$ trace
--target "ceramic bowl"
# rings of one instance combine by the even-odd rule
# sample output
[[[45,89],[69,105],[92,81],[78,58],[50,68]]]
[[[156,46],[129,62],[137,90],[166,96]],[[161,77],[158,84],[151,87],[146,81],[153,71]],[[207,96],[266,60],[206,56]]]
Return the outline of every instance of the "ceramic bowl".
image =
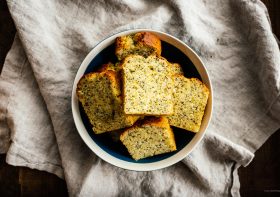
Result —
[[[172,165],[178,162],[187,156],[199,143],[202,139],[206,131],[211,118],[212,110],[212,92],[211,83],[205,67],[198,55],[187,45],[178,39],[166,33],[148,29],[134,29],[121,32],[113,35],[103,40],[92,49],[83,61],[79,68],[74,81],[72,95],[72,111],[75,124],[78,131],[82,139],[91,150],[98,156],[105,161],[111,164],[124,169],[139,171],[149,171],[164,168]],[[177,151],[170,153],[163,154],[143,159],[136,161],[131,158],[126,149],[120,142],[114,142],[105,134],[96,135],[92,130],[91,126],[76,95],[76,89],[79,79],[85,74],[94,71],[103,64],[109,62],[116,62],[117,60],[114,54],[115,45],[114,44],[116,37],[127,35],[143,31],[152,33],[158,36],[162,42],[162,56],[171,62],[178,63],[182,66],[186,77],[196,77],[202,80],[210,90],[210,94],[200,130],[198,133],[194,133],[176,128],[173,128],[177,147]]]

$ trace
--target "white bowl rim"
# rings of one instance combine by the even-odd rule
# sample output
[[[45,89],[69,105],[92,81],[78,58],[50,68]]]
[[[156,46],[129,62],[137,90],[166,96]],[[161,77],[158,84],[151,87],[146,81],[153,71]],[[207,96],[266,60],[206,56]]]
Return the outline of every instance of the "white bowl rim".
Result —
[[[161,169],[172,165],[180,161],[190,154],[203,138],[206,132],[211,119],[213,107],[213,92],[210,78],[204,64],[198,55],[186,44],[177,38],[171,35],[164,32],[151,29],[144,29],[132,29],[119,32],[112,35],[106,38],[101,41],[90,51],[81,64],[76,75],[73,86],[72,91],[71,105],[74,122],[78,132],[82,139],[91,150],[98,156],[105,161],[113,165],[124,169],[136,171],[149,171]],[[210,93],[207,105],[207,109],[208,115],[203,117],[203,119],[207,118],[207,120],[203,120],[203,124],[200,131],[198,132],[186,146],[175,154],[165,159],[159,161],[148,163],[135,163],[116,158],[108,153],[96,144],[89,134],[84,125],[80,115],[79,107],[79,103],[76,95],[76,91],[77,83],[84,73],[88,66],[92,60],[98,53],[111,44],[112,40],[114,41],[116,37],[135,33],[137,32],[149,32],[153,33],[157,35],[161,38],[165,36],[167,40],[167,38],[174,40],[186,49],[186,52],[191,53],[192,57],[187,56],[191,60],[198,71],[204,83],[206,84],[210,91]],[[196,61],[199,65],[196,64],[192,61]]]

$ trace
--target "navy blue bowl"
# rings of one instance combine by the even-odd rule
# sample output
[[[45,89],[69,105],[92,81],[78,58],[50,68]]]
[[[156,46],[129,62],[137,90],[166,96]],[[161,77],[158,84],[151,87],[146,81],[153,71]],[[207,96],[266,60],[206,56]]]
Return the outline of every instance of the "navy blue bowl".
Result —
[[[175,154],[185,147],[192,139],[196,133],[189,132],[178,128],[172,127],[174,133],[177,149],[176,151],[147,158],[136,161],[132,159],[127,150],[120,142],[116,142],[111,139],[106,133],[97,135],[92,131],[92,127],[80,103],[79,108],[81,117],[87,131],[90,136],[95,143],[105,151],[112,156],[117,158],[128,162],[139,163],[150,163],[160,161],[165,159]],[[162,56],[166,58],[169,62],[178,63],[182,66],[185,76],[189,78],[193,77],[201,79],[199,74],[194,65],[187,56],[178,49],[171,45],[166,42],[162,41]],[[99,54],[94,57],[86,69],[84,74],[96,71],[101,65],[110,62],[114,63],[118,61],[115,55],[115,45],[113,44],[102,50]]]

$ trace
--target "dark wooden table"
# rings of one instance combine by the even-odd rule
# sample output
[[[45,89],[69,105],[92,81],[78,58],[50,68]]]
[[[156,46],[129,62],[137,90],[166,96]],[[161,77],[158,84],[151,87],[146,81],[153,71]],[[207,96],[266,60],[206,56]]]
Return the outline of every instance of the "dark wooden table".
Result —
[[[280,129],[256,152],[254,159],[247,168],[240,167],[239,171],[241,186],[241,196],[280,196],[280,150],[279,146],[280,138]],[[54,175],[44,172],[36,170],[32,170],[27,168],[10,166],[5,163],[5,155],[0,155],[0,196],[67,196],[67,190],[65,182]],[[10,15],[7,8],[5,1],[1,0],[0,3],[0,70],[1,70],[6,54],[10,48],[16,31]],[[280,38],[280,0],[262,0],[268,8],[272,24],[273,30],[276,36]]]

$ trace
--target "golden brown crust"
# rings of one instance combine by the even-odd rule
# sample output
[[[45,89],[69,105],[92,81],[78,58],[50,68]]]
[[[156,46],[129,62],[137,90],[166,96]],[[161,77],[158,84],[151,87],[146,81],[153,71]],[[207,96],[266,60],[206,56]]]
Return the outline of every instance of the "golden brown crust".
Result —
[[[168,125],[168,119],[164,117],[148,117],[150,118],[146,118],[143,122],[142,124],[144,125],[147,124],[156,126],[160,127],[164,127],[164,126]]]
[[[175,141],[174,134],[170,126],[166,117],[149,117],[142,121],[139,121],[131,127],[124,130],[120,137],[121,142],[125,145],[128,151],[132,157],[136,160],[151,156],[160,154],[174,151],[177,149]]]
[[[162,51],[161,43],[160,39],[155,35],[149,32],[140,32],[135,34],[135,40],[140,44],[144,46],[146,45],[151,47],[155,48],[156,54],[157,55],[161,55],[161,49]]]
[[[147,116],[143,119],[137,119],[139,120],[135,122],[131,127],[125,128],[122,134],[122,135],[126,135],[125,133],[131,130],[132,130],[137,127],[147,125],[155,126],[160,127],[169,127],[169,123],[167,118],[162,116]]]
[[[113,70],[112,67],[113,67],[113,63],[109,62],[107,63],[102,65],[97,71],[98,72],[103,72],[107,70]]]
[[[155,35],[149,32],[138,32],[138,33],[125,36],[117,37],[116,40],[115,44],[116,48],[115,49],[115,53],[118,59],[121,60],[127,56],[131,54],[137,54],[146,57],[153,54],[156,55],[160,55],[162,50],[161,46],[161,42],[159,38]]]
[[[117,73],[115,71],[109,70],[107,70],[102,73],[100,74],[104,74],[104,76],[111,80],[112,81],[114,82],[112,83],[116,83],[119,87],[120,83],[118,78],[117,77]]]

